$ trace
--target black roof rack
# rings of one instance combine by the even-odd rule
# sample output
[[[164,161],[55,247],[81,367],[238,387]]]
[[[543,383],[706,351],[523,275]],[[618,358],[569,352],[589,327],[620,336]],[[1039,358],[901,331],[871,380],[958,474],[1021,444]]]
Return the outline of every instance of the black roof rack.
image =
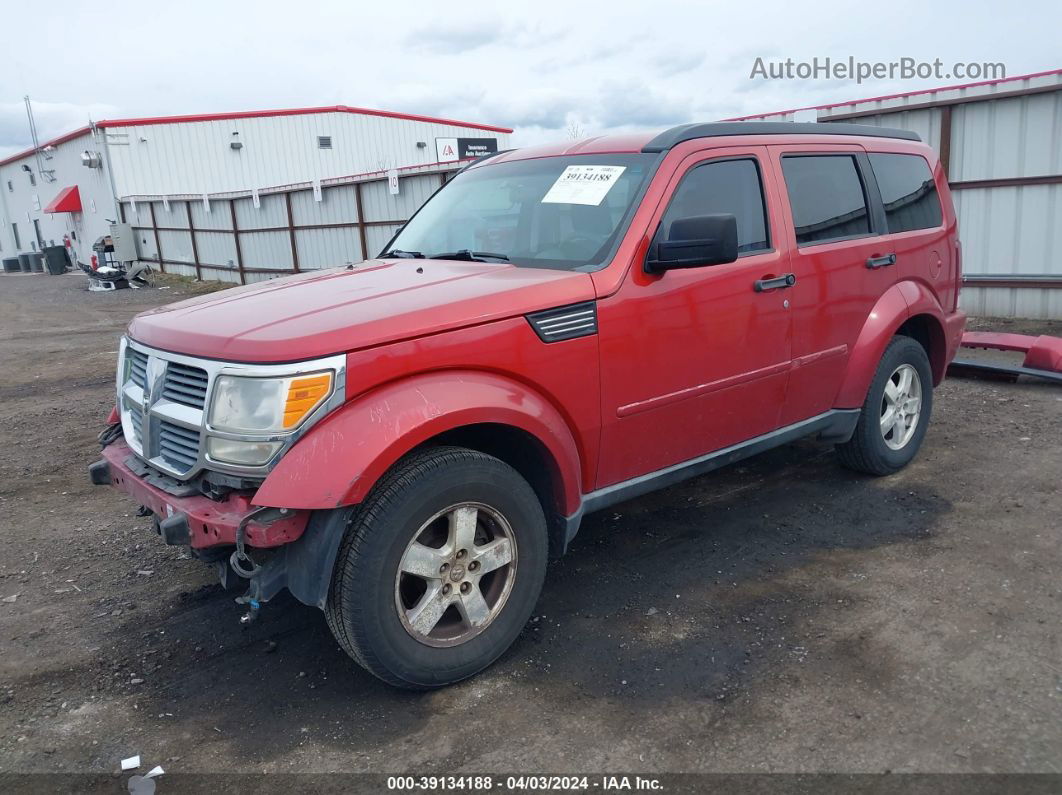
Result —
[[[921,141],[920,135],[911,131],[867,125],[840,123],[736,121],[732,122],[697,123],[676,126],[656,136],[643,147],[642,152],[649,153],[663,152],[683,142],[701,138],[740,135],[791,135],[796,134],[866,136]]]

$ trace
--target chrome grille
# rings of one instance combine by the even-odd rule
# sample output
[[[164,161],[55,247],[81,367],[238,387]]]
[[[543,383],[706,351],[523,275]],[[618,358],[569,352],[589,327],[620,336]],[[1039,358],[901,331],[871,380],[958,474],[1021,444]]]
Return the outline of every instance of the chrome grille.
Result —
[[[134,447],[140,448],[142,443],[142,430],[143,414],[141,408],[132,403],[127,406],[130,415],[133,434]]]
[[[205,370],[171,361],[167,366],[162,393],[163,397],[178,403],[200,409],[204,408],[208,382],[208,377]]]
[[[117,398],[125,439],[134,453],[153,467],[182,481],[192,478],[204,469],[251,477],[263,475],[269,471],[278,457],[320,418],[345,401],[345,355],[338,355],[295,364],[251,364],[219,361],[161,351],[124,338],[121,345],[123,359],[118,368]],[[326,370],[334,372],[335,383],[331,395],[297,428],[282,431],[236,432],[210,427],[207,416],[215,381],[222,373],[246,377],[287,378]],[[254,466],[214,460],[207,453],[210,437],[252,442],[281,442],[281,446],[270,462]]]
[[[162,459],[174,469],[183,472],[191,470],[199,458],[200,433],[177,425],[167,421],[162,421],[159,426],[158,437],[159,450]]]
[[[148,360],[148,355],[136,349],[130,349],[129,356],[130,364],[129,377],[132,382],[143,389],[146,384],[146,372]]]
[[[190,477],[202,466],[200,448],[210,381],[207,369],[185,358],[142,349],[125,343],[125,367],[118,371],[126,374],[119,386],[118,395],[124,433],[132,449],[145,460],[164,472],[181,478]]]

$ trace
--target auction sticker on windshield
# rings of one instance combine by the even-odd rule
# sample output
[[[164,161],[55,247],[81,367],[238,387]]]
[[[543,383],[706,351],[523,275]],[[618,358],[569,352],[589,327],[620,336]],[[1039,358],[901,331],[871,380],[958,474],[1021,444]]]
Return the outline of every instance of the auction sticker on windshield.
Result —
[[[563,204],[600,205],[604,198],[626,168],[622,166],[596,165],[569,165],[542,199],[540,203],[559,203]]]

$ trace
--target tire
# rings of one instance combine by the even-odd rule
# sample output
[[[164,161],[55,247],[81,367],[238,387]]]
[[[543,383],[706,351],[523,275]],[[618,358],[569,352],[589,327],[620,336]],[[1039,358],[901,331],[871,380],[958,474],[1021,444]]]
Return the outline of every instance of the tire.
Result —
[[[515,640],[530,617],[544,582],[548,550],[546,518],[534,490],[512,467],[492,456],[459,447],[438,447],[414,453],[401,460],[374,488],[366,501],[353,509],[338,555],[325,611],[329,627],[343,649],[364,668],[390,685],[410,689],[428,689],[448,685],[474,675],[493,663]],[[433,625],[432,619],[442,604],[450,604]],[[402,574],[403,567],[430,574]],[[467,543],[471,527],[475,540]],[[510,560],[501,564],[507,549]]]
[[[932,373],[926,351],[916,340],[905,336],[896,336],[889,343],[879,363],[861,411],[852,439],[836,447],[841,464],[852,470],[878,476],[892,474],[903,468],[914,458],[921,446],[931,417],[933,393]],[[897,376],[902,381],[904,374],[914,372],[911,381],[918,389],[918,411],[913,425],[901,431],[895,423],[896,418],[908,425],[903,414],[887,414],[893,400],[886,392],[887,386],[892,383],[891,394],[897,394]],[[883,428],[883,421],[892,427],[887,436]],[[910,397],[905,403],[908,410],[913,406]]]

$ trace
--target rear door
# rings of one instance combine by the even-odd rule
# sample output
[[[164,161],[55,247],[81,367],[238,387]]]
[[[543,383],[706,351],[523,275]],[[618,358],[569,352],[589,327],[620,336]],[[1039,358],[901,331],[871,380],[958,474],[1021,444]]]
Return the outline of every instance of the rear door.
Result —
[[[781,425],[798,422],[831,409],[839,389],[851,351],[878,298],[897,281],[892,252],[883,247],[881,210],[876,187],[864,149],[857,145],[792,145],[771,146],[772,158],[785,208],[787,246],[790,252],[790,268],[797,280],[790,294],[793,324],[792,369]]]
[[[947,312],[954,306],[956,281],[953,264],[955,253],[944,219],[935,178],[929,162],[924,156],[914,153],[871,151],[868,156],[882,199],[889,251],[896,256],[896,278],[926,284],[936,295]]]

